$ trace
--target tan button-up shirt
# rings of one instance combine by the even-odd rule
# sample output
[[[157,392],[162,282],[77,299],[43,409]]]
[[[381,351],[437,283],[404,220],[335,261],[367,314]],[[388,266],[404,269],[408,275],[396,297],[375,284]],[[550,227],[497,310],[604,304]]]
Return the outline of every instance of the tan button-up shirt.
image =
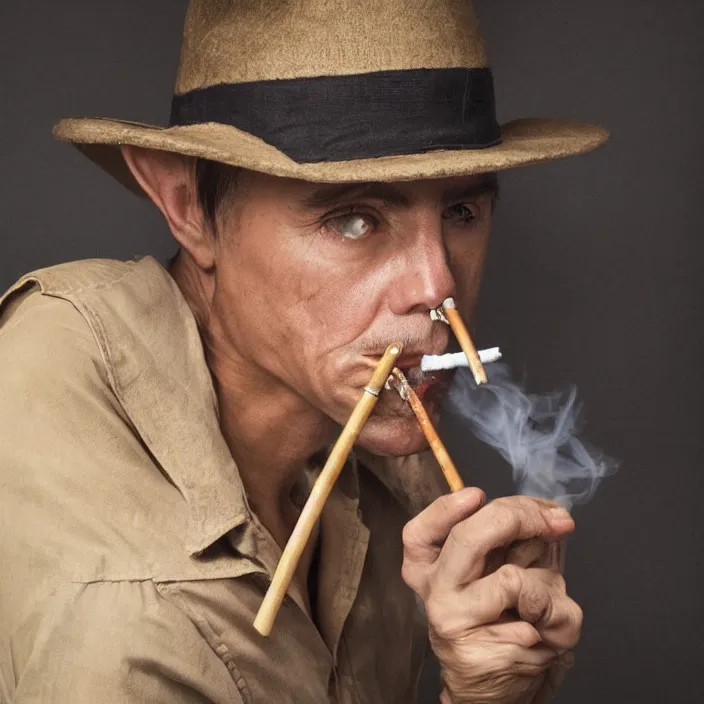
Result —
[[[270,637],[262,638],[251,626],[280,555],[279,547],[251,511],[236,467],[219,428],[217,402],[194,317],[170,275],[151,257],[134,262],[91,260],[52,267],[25,276],[0,299],[0,702],[17,704],[178,703],[412,703],[427,639],[425,620],[413,594],[401,580],[401,529],[410,516],[444,490],[439,471],[428,454],[391,461],[356,454],[344,469],[320,520],[316,612],[311,620],[298,592],[289,592]]]

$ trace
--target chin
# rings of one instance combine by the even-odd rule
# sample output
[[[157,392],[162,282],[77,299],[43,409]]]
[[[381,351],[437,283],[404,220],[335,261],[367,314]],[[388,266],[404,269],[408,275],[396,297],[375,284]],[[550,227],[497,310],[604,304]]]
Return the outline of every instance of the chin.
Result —
[[[364,449],[376,455],[398,457],[415,454],[428,449],[428,444],[423,433],[414,416],[407,418],[389,418],[372,416],[364,427],[357,440],[357,444]]]

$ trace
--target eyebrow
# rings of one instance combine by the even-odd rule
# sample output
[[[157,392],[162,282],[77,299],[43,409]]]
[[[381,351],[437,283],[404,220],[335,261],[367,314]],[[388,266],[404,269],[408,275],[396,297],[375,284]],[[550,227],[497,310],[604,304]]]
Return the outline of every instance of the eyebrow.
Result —
[[[467,199],[474,198],[487,194],[498,195],[498,183],[495,173],[483,175],[481,179],[477,182],[469,184],[461,184],[447,189],[443,194],[443,199],[445,202],[460,201]]]
[[[329,185],[318,187],[305,197],[303,204],[306,208],[317,209],[328,207],[352,196],[361,197],[383,201],[388,204],[403,207],[411,206],[408,198],[401,192],[390,184],[381,182],[367,182],[365,183],[353,183]]]
[[[315,210],[333,206],[341,201],[352,197],[365,198],[382,201],[388,205],[400,207],[410,207],[411,203],[407,196],[391,184],[382,182],[365,182],[328,185],[317,187],[304,198],[302,204],[305,208]],[[448,202],[477,197],[486,193],[496,194],[498,190],[497,182],[495,174],[486,174],[480,181],[469,184],[460,184],[449,188],[443,192],[443,201]]]

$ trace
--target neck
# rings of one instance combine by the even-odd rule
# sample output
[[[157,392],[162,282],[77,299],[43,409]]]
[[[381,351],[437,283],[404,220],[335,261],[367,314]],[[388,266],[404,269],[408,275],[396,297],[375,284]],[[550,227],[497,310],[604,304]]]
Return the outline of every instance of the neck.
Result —
[[[301,480],[312,455],[324,450],[334,438],[335,427],[332,421],[295,392],[254,364],[240,357],[228,341],[214,305],[215,283],[197,269],[183,253],[168,268],[196,317],[204,344],[207,360],[217,394],[221,430],[236,463],[251,506],[259,518],[279,542],[288,538],[297,517],[297,511],[290,498],[293,487]]]

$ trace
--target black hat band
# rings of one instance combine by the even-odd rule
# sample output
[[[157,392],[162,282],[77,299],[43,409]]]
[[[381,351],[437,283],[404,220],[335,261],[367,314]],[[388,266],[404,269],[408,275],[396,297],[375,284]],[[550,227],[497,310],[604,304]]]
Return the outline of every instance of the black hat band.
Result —
[[[444,68],[399,70],[349,75],[311,77],[214,85],[173,97],[170,126],[181,126],[212,122],[230,125],[260,138],[299,163],[339,161],[412,154],[444,149],[482,149],[502,142],[496,116],[492,73],[489,68]]]

